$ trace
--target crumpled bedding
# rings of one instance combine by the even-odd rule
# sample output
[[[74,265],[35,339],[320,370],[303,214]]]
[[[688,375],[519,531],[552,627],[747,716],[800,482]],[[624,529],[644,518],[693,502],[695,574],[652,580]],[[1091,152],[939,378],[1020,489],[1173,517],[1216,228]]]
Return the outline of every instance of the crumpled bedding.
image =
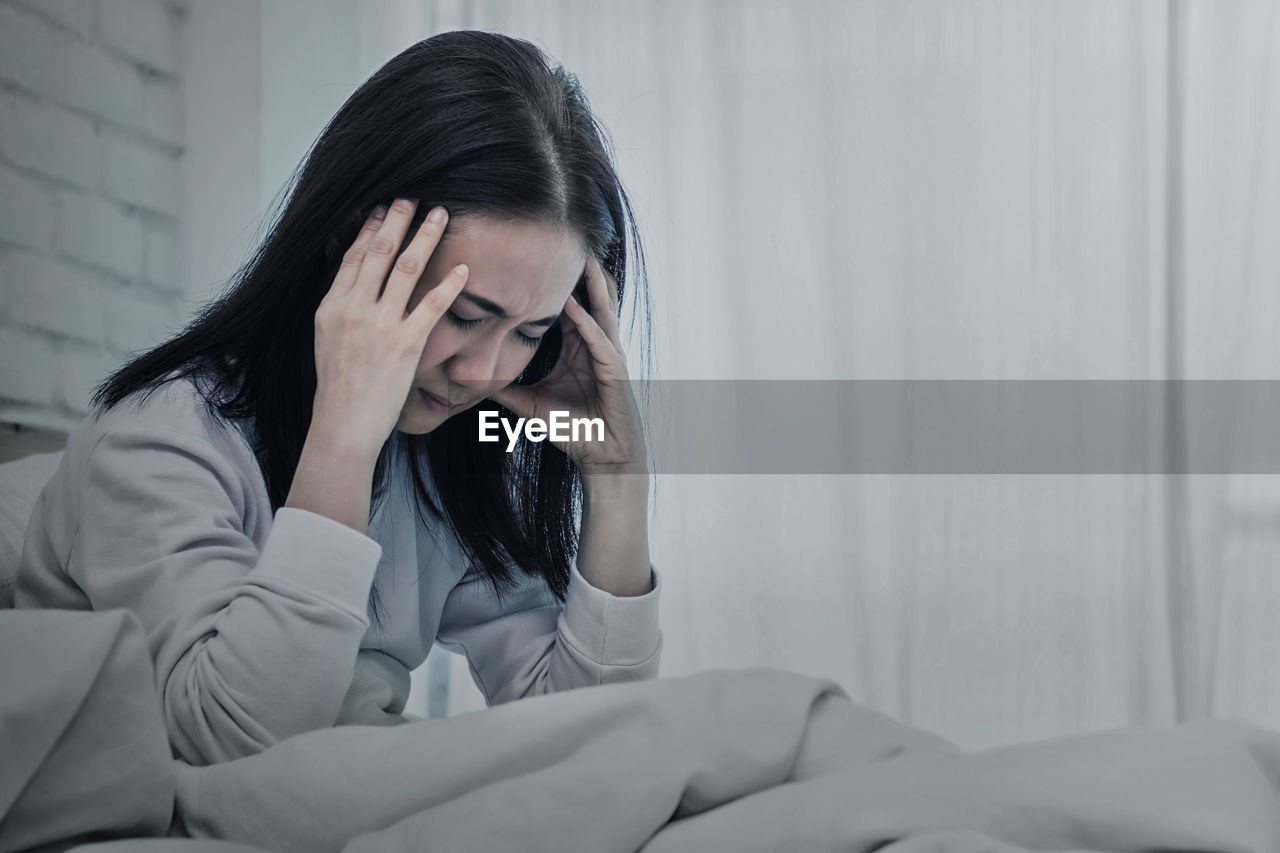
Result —
[[[176,777],[157,699],[145,640],[140,623],[126,611],[100,612],[0,610],[0,853],[32,849],[83,836],[164,835],[169,828],[176,788]]]
[[[202,769],[170,760],[153,696],[140,626],[129,615],[50,613],[0,616],[0,753],[6,756],[0,793],[0,852],[61,840],[64,848],[80,842],[170,833],[204,839],[97,843],[79,849],[115,853],[167,850],[382,851],[689,851],[881,851],[885,853],[1010,853],[1029,850],[1152,851],[1280,851],[1280,734],[1233,720],[1204,721],[1166,730],[1114,731],[972,753],[855,704],[831,681],[770,669],[727,670],[584,689],[523,700],[476,713],[394,727],[344,727],[302,734],[250,758]]]

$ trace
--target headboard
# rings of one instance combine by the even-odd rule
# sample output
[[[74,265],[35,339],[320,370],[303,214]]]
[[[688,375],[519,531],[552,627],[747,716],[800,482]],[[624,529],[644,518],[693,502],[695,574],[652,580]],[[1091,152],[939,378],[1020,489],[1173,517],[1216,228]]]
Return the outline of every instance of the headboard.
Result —
[[[52,430],[38,429],[0,422],[0,609],[13,607],[14,585],[26,526],[33,507],[44,485],[53,474],[66,441],[66,435]]]
[[[8,462],[38,453],[54,452],[63,450],[68,435],[57,431],[30,427],[14,423],[0,421],[0,463]]]

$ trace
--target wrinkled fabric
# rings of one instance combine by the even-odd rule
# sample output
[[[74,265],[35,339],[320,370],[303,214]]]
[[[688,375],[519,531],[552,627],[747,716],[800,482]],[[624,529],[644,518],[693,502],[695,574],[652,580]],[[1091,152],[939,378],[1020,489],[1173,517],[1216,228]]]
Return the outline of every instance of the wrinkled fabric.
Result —
[[[285,851],[501,850],[675,853],[775,851],[972,851],[1059,850],[1148,851],[1158,850],[1257,851],[1280,849],[1280,735],[1238,722],[1206,721],[1164,731],[1116,731],[970,754],[855,704],[833,682],[769,669],[726,670],[556,695],[445,720],[428,720],[390,730],[354,728],[300,736],[254,758],[179,775],[179,813],[194,834],[249,841]]]
[[[124,610],[98,614],[63,611],[2,611],[0,623],[0,852],[16,851],[82,836],[163,835],[169,829],[174,801],[175,774],[159,706],[152,685],[152,671],[141,624]]]
[[[168,839],[140,839],[120,840],[77,846],[68,853],[267,853],[260,848],[213,840]]]
[[[685,677],[606,685],[542,696],[448,719],[416,721],[393,727],[347,726],[297,735],[255,756],[205,768],[169,759],[140,625],[127,613],[0,612],[0,816],[0,851],[138,836],[157,840],[90,845],[87,851],[210,853],[214,851],[554,851],[674,853],[801,851],[808,853],[1018,853],[1022,851],[1272,851],[1280,849],[1280,734],[1234,720],[1203,721],[1168,730],[1112,731],[971,753],[856,704],[832,681],[770,669],[718,670]]]

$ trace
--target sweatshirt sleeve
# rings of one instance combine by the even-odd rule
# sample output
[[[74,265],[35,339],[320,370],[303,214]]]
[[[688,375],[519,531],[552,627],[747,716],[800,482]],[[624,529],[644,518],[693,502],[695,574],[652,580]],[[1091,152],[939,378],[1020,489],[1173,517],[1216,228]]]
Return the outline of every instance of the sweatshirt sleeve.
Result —
[[[77,530],[68,561],[68,573],[99,611],[122,606],[136,613],[146,629],[165,722],[176,752],[192,764],[214,763],[255,753],[295,733],[333,725],[352,679],[357,652],[367,626],[367,600],[381,549],[374,540],[334,520],[297,508],[279,508],[260,549],[245,531],[252,496],[243,475],[227,457],[199,438],[169,429],[129,429],[105,433],[87,457]]]
[[[657,609],[662,579],[651,565],[652,590],[640,596],[618,597],[590,585],[572,563],[566,601],[561,605],[543,580],[525,577],[519,587],[499,602],[482,574],[470,571],[448,596],[436,642],[465,655],[474,680],[490,706],[525,697],[594,685],[651,678],[657,676],[662,642]]]

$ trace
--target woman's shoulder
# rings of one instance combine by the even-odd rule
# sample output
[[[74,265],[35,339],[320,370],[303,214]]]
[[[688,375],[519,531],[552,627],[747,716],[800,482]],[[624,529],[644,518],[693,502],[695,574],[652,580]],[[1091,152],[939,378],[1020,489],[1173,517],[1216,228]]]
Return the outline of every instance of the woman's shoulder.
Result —
[[[172,379],[154,388],[150,394],[136,394],[103,411],[96,412],[72,430],[56,470],[44,486],[29,523],[26,538],[45,542],[45,565],[65,565],[73,545],[86,525],[98,523],[89,518],[135,513],[140,524],[161,503],[172,506],[184,503],[214,511],[215,505],[229,502],[245,517],[266,498],[252,453],[233,427],[210,415],[198,388],[188,379]],[[28,567],[28,576],[42,570]]]
[[[213,453],[239,463],[251,462],[252,454],[242,431],[211,408],[196,379],[172,374],[154,386],[135,392],[109,408],[90,414],[69,436],[67,446],[68,455],[87,458],[104,446],[172,446]]]

